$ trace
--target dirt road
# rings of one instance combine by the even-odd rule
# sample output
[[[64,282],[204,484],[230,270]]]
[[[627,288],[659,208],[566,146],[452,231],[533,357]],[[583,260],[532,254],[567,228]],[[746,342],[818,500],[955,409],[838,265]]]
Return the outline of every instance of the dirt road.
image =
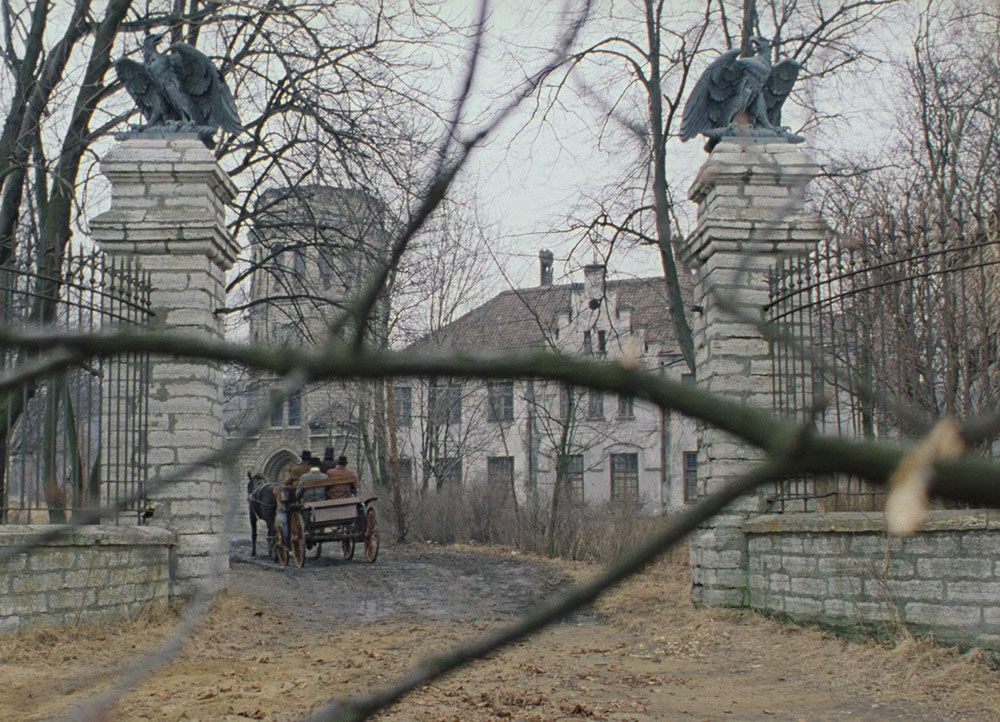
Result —
[[[1000,676],[977,657],[908,642],[893,650],[870,642],[849,643],[817,630],[785,627],[747,612],[691,608],[684,567],[662,565],[607,597],[594,608],[411,695],[378,719],[399,721],[572,720],[915,720],[1000,720]],[[426,547],[385,547],[374,565],[327,556],[296,570],[249,559],[245,544],[234,545],[230,589],[178,658],[117,703],[110,720],[296,720],[330,696],[355,693],[392,680],[423,656],[508,622],[527,605],[596,570],[593,566],[528,559],[510,552]],[[140,652],[166,634],[176,620],[163,615],[133,624],[30,634],[0,639],[0,720],[38,720],[62,714],[124,669],[142,664]]]

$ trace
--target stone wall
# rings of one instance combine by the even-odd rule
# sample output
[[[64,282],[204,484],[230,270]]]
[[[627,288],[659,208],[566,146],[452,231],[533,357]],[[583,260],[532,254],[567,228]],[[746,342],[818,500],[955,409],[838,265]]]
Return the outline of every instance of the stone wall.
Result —
[[[133,616],[143,611],[165,606],[169,600],[171,552],[176,535],[163,529],[148,527],[121,527],[109,526],[59,527],[60,535],[37,544],[33,537],[57,527],[34,525],[0,525],[0,552],[27,543],[35,544],[31,549],[0,562],[0,632],[18,631],[37,624],[75,623]]]
[[[915,636],[930,637],[942,643],[1000,651],[1000,511],[935,511],[921,533],[911,538],[887,538],[882,513],[851,512],[760,516],[744,523],[748,553],[747,600],[750,607],[800,623],[816,624],[841,630],[880,634],[895,632],[902,623]]]

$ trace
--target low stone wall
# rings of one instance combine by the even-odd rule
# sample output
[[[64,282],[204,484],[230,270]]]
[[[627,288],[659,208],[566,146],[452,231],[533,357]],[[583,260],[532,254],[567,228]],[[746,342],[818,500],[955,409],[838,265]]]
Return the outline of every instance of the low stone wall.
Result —
[[[175,534],[160,528],[146,527],[85,526],[73,529],[0,563],[0,632],[16,631],[39,624],[53,625],[132,616],[142,611],[165,606],[169,600],[171,551],[175,543]],[[0,525],[0,551],[29,542],[36,534],[55,528],[48,525]]]
[[[888,538],[881,513],[849,512],[760,516],[744,523],[748,553],[748,606],[796,622],[817,624],[841,630],[869,633],[891,633],[902,623],[915,636],[930,637],[942,643],[1000,651],[1000,511],[934,511],[921,533],[911,538]]]

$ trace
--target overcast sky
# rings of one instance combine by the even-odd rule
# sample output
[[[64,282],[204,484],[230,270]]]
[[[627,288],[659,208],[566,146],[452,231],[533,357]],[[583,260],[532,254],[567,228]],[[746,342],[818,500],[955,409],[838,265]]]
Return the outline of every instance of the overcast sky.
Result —
[[[637,148],[623,144],[598,147],[595,138],[596,119],[579,108],[567,107],[556,110],[544,123],[529,117],[535,105],[528,103],[489,144],[475,154],[470,169],[479,186],[484,215],[494,220],[509,252],[502,260],[506,272],[515,285],[537,284],[537,251],[544,246],[556,251],[556,275],[569,274],[575,281],[581,265],[591,261],[591,250],[578,246],[571,261],[564,263],[576,239],[545,232],[564,223],[567,216],[585,204],[587,193],[597,193],[604,182],[615,179],[636,162]],[[563,2],[528,0],[493,1],[485,55],[481,60],[476,88],[486,98],[513,86],[524,74],[515,61],[530,56],[533,49],[550,48],[561,27],[558,12]],[[864,87],[851,89],[832,81],[822,88],[829,98],[834,95],[848,118],[819,137],[809,137],[803,147],[806,152],[827,151],[853,146],[853,150],[879,147],[888,137],[887,129],[892,123],[892,102],[886,103],[888,73],[867,73]],[[683,195],[705,157],[699,141],[671,145],[669,161],[673,184]],[[634,275],[655,275],[661,272],[657,253],[641,249],[612,257],[612,272]],[[905,38],[888,31],[885,38],[872,38],[881,54],[904,51]],[[478,4],[472,0],[447,0],[446,6],[471,24]],[[671,10],[687,5],[703,13],[703,2],[673,2]],[[694,71],[699,75],[708,61],[708,56]],[[538,60],[525,66],[529,71],[540,66]],[[683,210],[693,218],[693,204]],[[592,36],[603,29],[591,26]]]

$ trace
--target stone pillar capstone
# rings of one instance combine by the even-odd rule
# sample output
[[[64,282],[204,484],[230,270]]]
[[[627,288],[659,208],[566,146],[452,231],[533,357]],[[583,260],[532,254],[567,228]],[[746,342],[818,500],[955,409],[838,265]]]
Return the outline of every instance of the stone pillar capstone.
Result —
[[[753,324],[739,320],[738,315],[759,320],[769,299],[768,276],[780,255],[808,253],[825,234],[825,226],[804,204],[804,188],[821,170],[795,146],[787,143],[726,140],[718,144],[700,170],[687,196],[698,204],[696,231],[684,242],[682,257],[697,273],[694,294],[693,330],[695,341],[697,384],[703,389],[757,407],[772,409],[772,369],[769,344]],[[742,524],[749,516],[762,512],[765,490],[738,500],[699,529],[691,536],[692,599],[697,605],[744,606],[747,594],[747,546]],[[726,432],[699,424],[699,479],[703,480],[700,495],[710,494],[748,471],[764,458],[759,451]]]
[[[235,186],[202,142],[192,135],[179,135],[165,138],[131,138],[120,143],[101,160],[100,168],[112,185],[111,209],[91,219],[92,236],[106,254],[134,256],[150,275],[153,328],[209,339],[223,338],[223,324],[214,311],[225,303],[225,271],[233,265],[238,249],[225,224],[225,210],[236,194]],[[154,487],[148,495],[155,509],[151,524],[168,528],[178,536],[171,571],[173,596],[187,594],[199,582],[214,590],[225,584],[227,547],[223,524],[223,503],[227,472],[219,464],[198,466],[176,480],[158,484],[159,479],[168,477],[220,449],[224,441],[222,418],[223,369],[219,362],[153,357],[150,364],[148,430],[148,476]]]

